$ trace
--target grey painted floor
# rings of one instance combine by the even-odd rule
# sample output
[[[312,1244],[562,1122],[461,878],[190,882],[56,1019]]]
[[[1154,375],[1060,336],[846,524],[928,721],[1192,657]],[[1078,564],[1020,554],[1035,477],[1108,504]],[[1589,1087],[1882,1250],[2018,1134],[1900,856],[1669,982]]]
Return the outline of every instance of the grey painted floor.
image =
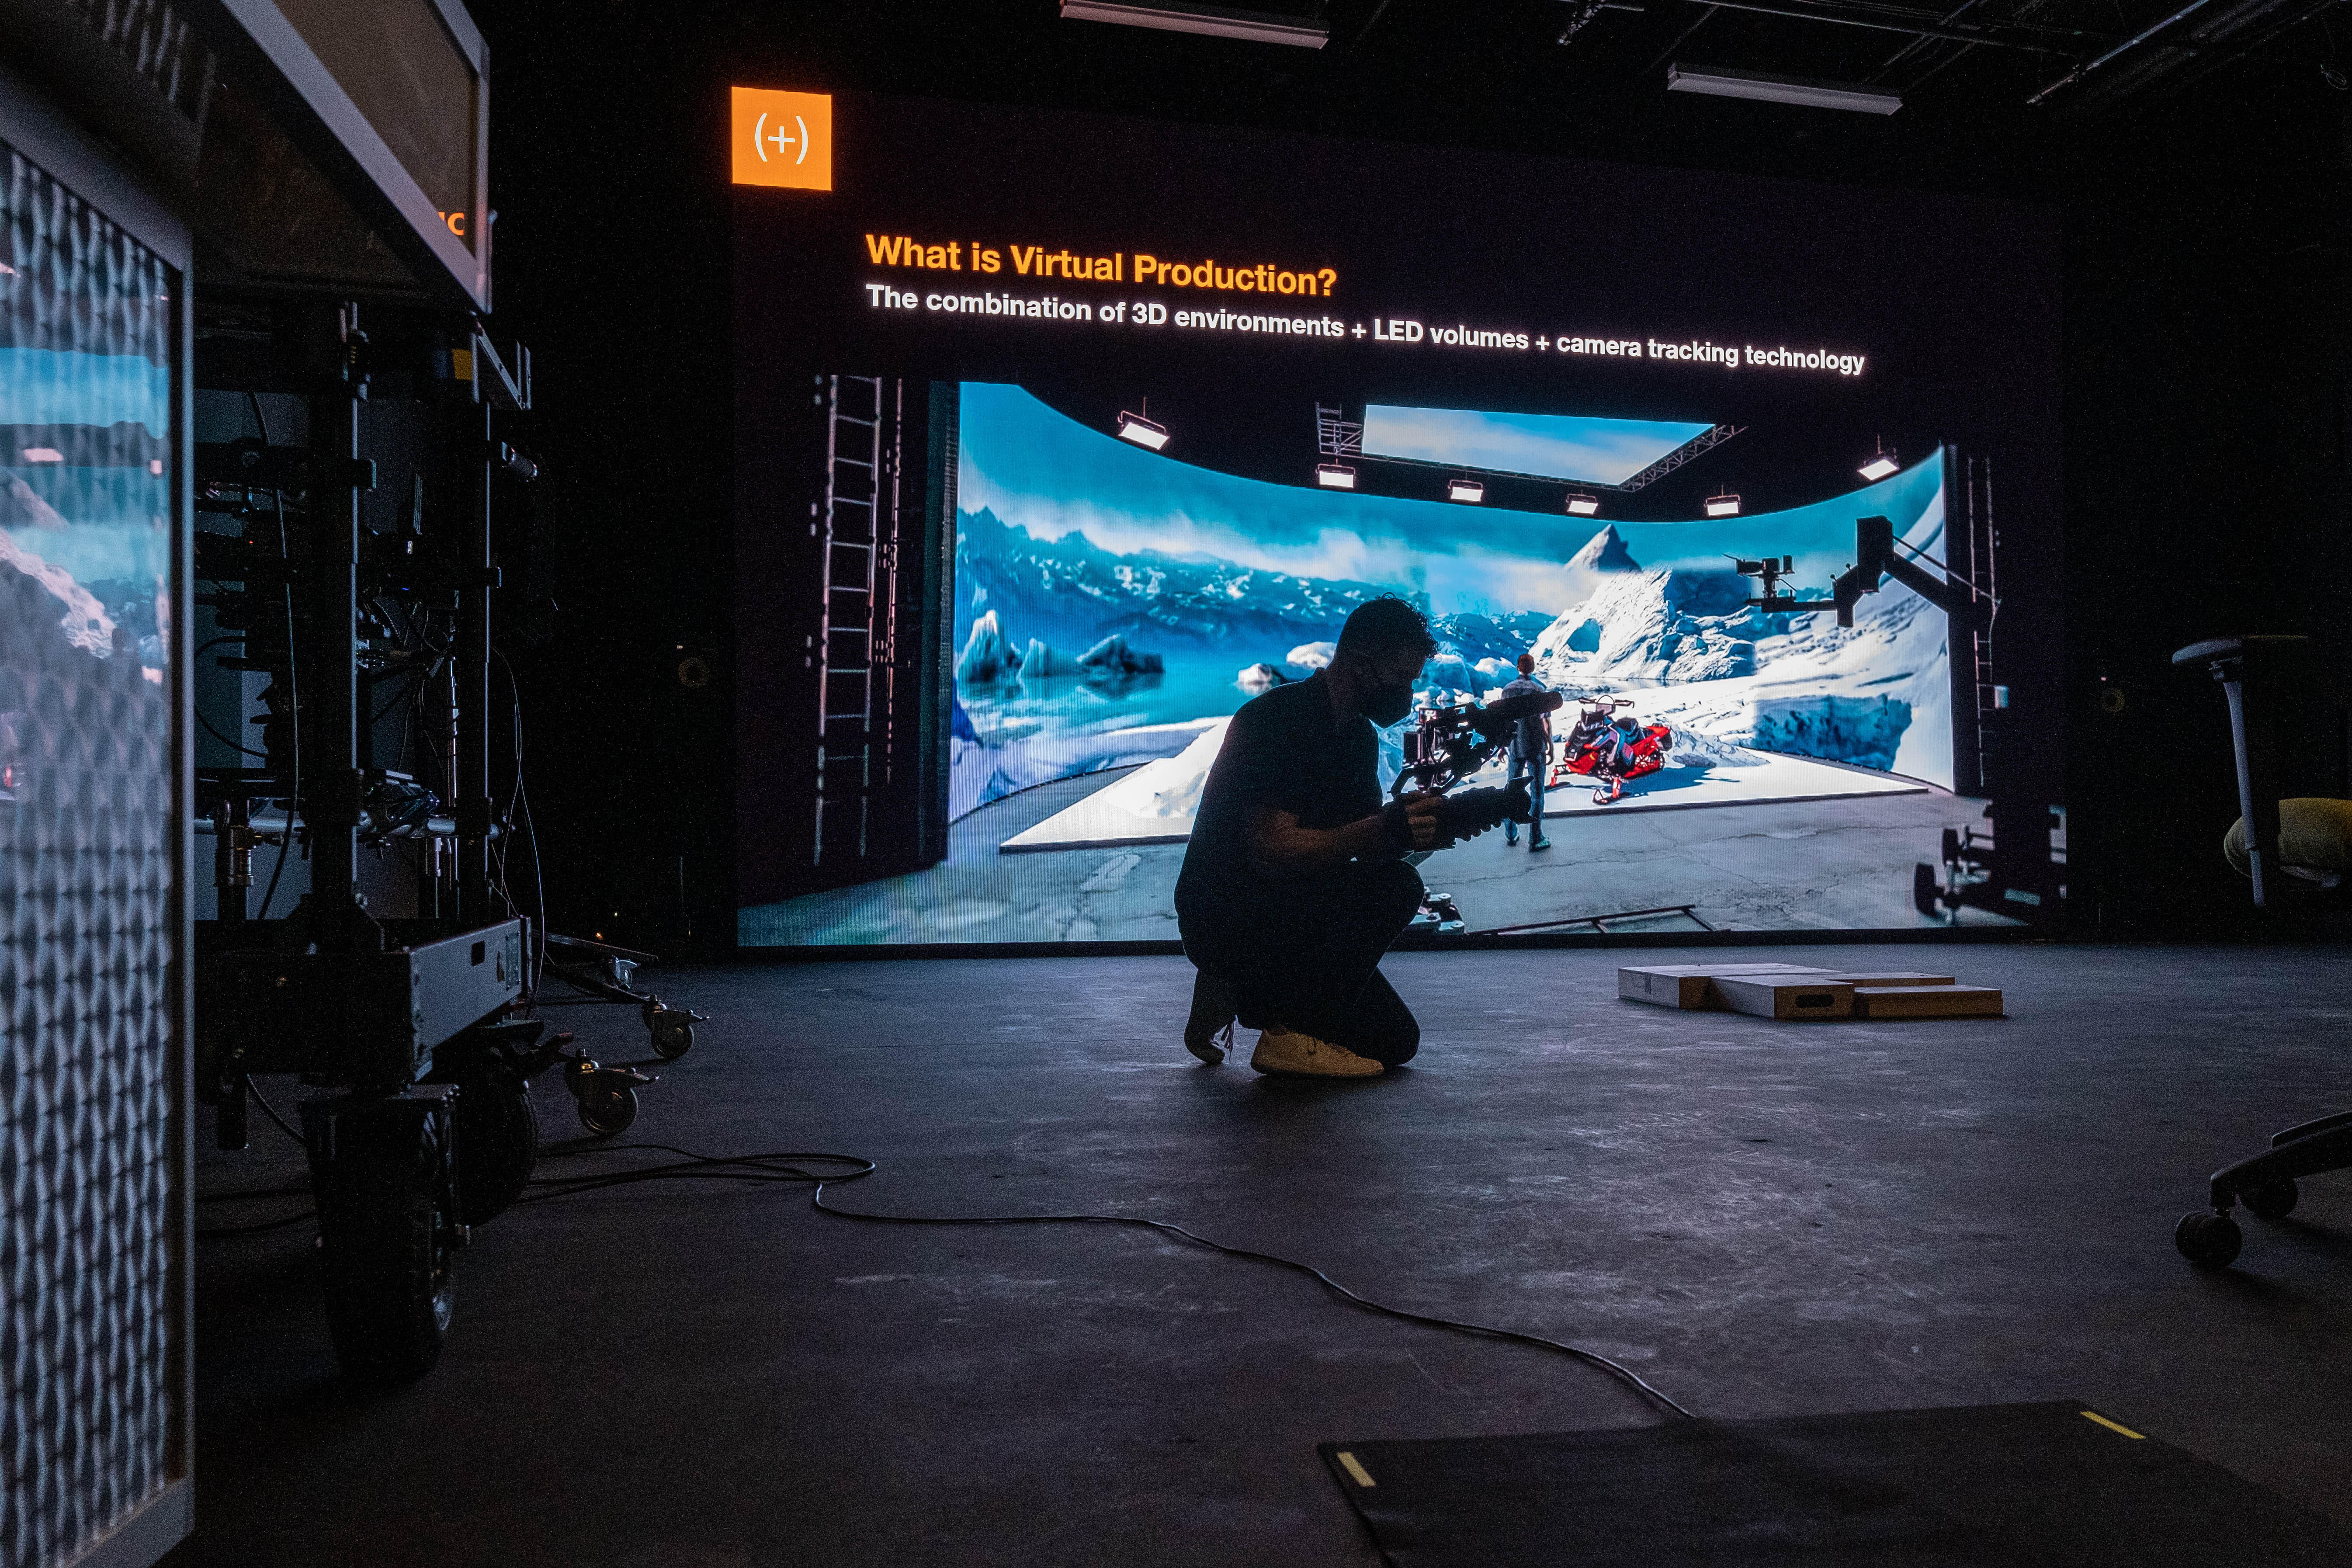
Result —
[[[1971,946],[1947,951],[1962,977],[2006,988],[2009,1020],[1807,1026],[1661,1011],[1613,999],[1612,968],[1641,954],[1589,951],[1397,955],[1388,967],[1426,1026],[1422,1060],[1382,1080],[1325,1087],[1195,1066],[1175,1042],[1191,974],[1180,959],[914,962],[670,973],[659,988],[715,1016],[691,1056],[665,1068],[631,1136],[713,1152],[817,1148],[868,1153],[881,1173],[829,1194],[840,1205],[905,1213],[1095,1211],[1169,1218],[1223,1240],[1299,1257],[1392,1303],[1564,1337],[1622,1358],[1696,1412],[1728,1416],[2074,1397],[2352,1521],[2352,1175],[2314,1179],[2289,1222],[2250,1226],[2239,1268],[2200,1277],[2172,1252],[2168,1231],[2212,1170],[2289,1121],[2352,1103],[2352,970],[2340,952]],[[304,1227],[200,1248],[198,1533],[171,1562],[688,1568],[760,1564],[1363,1563],[1373,1554],[1313,1451],[1318,1440],[1563,1430],[1656,1419],[1601,1373],[1542,1352],[1399,1324],[1344,1307],[1300,1278],[1120,1228],[931,1229],[858,1225],[812,1214],[803,1192],[662,1184],[520,1208],[482,1229],[461,1264],[459,1318],[438,1371],[407,1392],[355,1405],[336,1391]],[[299,1167],[258,1116],[251,1154],[202,1156],[206,1188],[268,1185]],[[582,1007],[567,1017],[609,1059],[636,1053],[630,1014]],[[1769,949],[1769,959],[1914,966],[1927,949]],[[541,1091],[550,1136],[571,1131],[568,1103]]]
[[[1431,889],[1454,892],[1472,931],[1687,904],[1708,928],[1726,931],[1887,929],[1929,925],[1911,903],[1914,865],[1938,862],[1945,827],[1984,827],[1983,803],[1939,791],[1785,804],[1581,814],[1547,823],[1553,847],[1541,855],[1509,849],[1497,831],[1435,854],[1421,868]],[[997,844],[1103,788],[1118,770],[1044,784],[993,802],[952,825],[948,860],[928,870],[742,910],[739,938],[745,946],[854,943],[1177,940],[1171,894],[1184,851],[1182,844],[998,854]],[[2009,923],[1966,910],[1967,923]]]

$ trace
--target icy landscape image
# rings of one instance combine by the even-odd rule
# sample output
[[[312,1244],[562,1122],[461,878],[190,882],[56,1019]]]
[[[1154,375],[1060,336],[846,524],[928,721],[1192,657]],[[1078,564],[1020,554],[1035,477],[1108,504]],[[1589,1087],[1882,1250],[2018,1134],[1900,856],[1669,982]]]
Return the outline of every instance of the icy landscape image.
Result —
[[[1832,930],[1917,926],[1912,879],[1948,831],[1981,824],[1983,803],[1954,794],[1946,617],[1895,583],[1862,600],[1851,629],[1828,612],[1762,614],[1727,556],[1793,558],[1783,592],[1820,599],[1854,554],[1856,518],[1883,514],[1914,551],[1943,557],[1943,455],[1874,484],[1801,510],[1716,520],[1636,523],[1353,494],[1246,479],[1185,463],[1181,430],[1160,455],[1069,420],[1015,386],[965,384],[961,403],[950,843],[946,860],[925,870],[742,910],[738,930],[746,945],[1175,940],[1172,888],[1205,780],[1233,712],[1256,694],[1327,665],[1346,615],[1370,596],[1396,592],[1424,605],[1444,647],[1426,669],[1425,702],[1482,701],[1512,678],[1523,652],[1570,701],[1554,724],[1564,735],[1586,706],[1672,735],[1660,766],[1604,804],[1591,779],[1567,773],[1545,800],[1552,848],[1538,856],[1491,834],[1437,853],[1420,867],[1427,887],[1451,894],[1469,931]]]
[[[1768,615],[1747,605],[1755,584],[1731,571],[1730,555],[1793,557],[1785,594],[1820,599],[1853,553],[1855,518],[1885,514],[1910,549],[1939,557],[1944,521],[1941,454],[1876,484],[1805,509],[1721,520],[1621,523],[1273,485],[1199,468],[1076,425],[1016,387],[967,384],[962,398],[955,626],[956,685],[950,816],[1055,779],[1150,763],[1118,784],[1115,805],[1157,819],[1162,829],[1130,841],[1180,840],[1225,719],[1252,695],[1318,668],[1349,609],[1384,592],[1411,596],[1429,612],[1442,645],[1425,677],[1433,700],[1476,700],[1512,678],[1520,653],[1535,654],[1540,679],[1571,698],[1629,699],[1642,724],[1668,724],[1678,738],[1659,790],[1769,765],[1775,756],[1818,759],[1952,787],[1946,617],[1896,584],[1864,600],[1849,630],[1826,611]]]

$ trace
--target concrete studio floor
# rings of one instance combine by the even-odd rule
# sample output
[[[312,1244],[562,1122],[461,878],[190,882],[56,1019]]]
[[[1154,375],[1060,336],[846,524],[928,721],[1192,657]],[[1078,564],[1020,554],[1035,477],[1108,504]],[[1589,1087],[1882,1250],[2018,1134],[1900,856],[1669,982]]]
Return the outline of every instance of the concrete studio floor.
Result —
[[[1738,1416],[2076,1397],[2352,1524],[2352,1174],[2312,1179],[2290,1220],[2255,1223],[2232,1271],[2196,1274],[2168,1239],[2210,1173],[2287,1123],[2352,1104],[2352,969],[2338,950],[1773,947],[1761,958],[1896,968],[1934,959],[2008,993],[2008,1020],[1799,1026],[1618,1003],[1615,966],[1696,956],[1594,950],[1396,955],[1388,969],[1425,1026],[1421,1061],[1381,1080],[1308,1085],[1195,1065],[1177,1042],[1192,973],[1180,959],[855,963],[659,973],[663,995],[714,1015],[625,1137],[713,1152],[835,1149],[881,1163],[828,1201],[896,1214],[1093,1212],[1150,1216],[1305,1261],[1392,1304],[1564,1338],[1620,1358],[1702,1415]],[[937,1228],[863,1225],[811,1213],[804,1189],[660,1182],[519,1208],[481,1229],[459,1263],[457,1318],[438,1370],[407,1391],[354,1402],[335,1383],[307,1226],[199,1244],[197,1533],[169,1563],[684,1568],[783,1564],[1368,1564],[1376,1557],[1314,1452],[1317,1441],[1564,1430],[1658,1419],[1602,1373],[1556,1355],[1371,1317],[1294,1275],[1122,1227]],[[257,1114],[250,1153],[200,1155],[205,1191],[268,1186],[299,1173],[299,1155]],[[645,1055],[632,1014],[582,1006],[558,1015],[608,1061]],[[576,1132],[567,1096],[543,1079],[541,1122],[558,1147]],[[210,1225],[287,1211],[253,1203],[205,1208]],[[658,1157],[622,1153],[546,1161],[542,1171]]]

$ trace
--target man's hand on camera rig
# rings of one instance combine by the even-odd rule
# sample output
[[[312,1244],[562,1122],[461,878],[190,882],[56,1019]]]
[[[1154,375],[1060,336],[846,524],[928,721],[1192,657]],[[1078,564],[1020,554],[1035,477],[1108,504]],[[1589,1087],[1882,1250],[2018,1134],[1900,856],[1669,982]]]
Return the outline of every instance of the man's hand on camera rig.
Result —
[[[1391,788],[1391,800],[1384,810],[1392,840],[1414,848],[1441,848],[1487,831],[1506,820],[1527,824],[1532,814],[1527,781],[1446,793],[1486,766],[1507,746],[1517,722],[1559,710],[1563,700],[1557,692],[1526,692],[1483,706],[1457,705],[1428,709],[1403,739],[1404,764]],[[1432,841],[1423,844],[1412,821],[1417,801],[1437,796]]]

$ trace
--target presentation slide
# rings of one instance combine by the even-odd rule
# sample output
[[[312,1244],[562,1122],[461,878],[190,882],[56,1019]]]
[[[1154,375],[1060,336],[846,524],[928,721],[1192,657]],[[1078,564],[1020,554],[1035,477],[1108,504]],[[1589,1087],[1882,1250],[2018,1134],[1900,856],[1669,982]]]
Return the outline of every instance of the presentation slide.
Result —
[[[1173,941],[1172,890],[1210,767],[1240,706],[1325,668],[1350,610],[1389,594],[1421,608],[1437,642],[1407,720],[1381,733],[1381,785],[1396,789],[1417,731],[1533,684],[1562,699],[1532,744],[1476,758],[1462,786],[1532,779],[1543,817],[1428,855],[1419,936],[1873,930],[2048,921],[2064,896],[2054,228],[2038,210],[1970,200],[946,104],[735,88],[739,940],[744,946]]]

